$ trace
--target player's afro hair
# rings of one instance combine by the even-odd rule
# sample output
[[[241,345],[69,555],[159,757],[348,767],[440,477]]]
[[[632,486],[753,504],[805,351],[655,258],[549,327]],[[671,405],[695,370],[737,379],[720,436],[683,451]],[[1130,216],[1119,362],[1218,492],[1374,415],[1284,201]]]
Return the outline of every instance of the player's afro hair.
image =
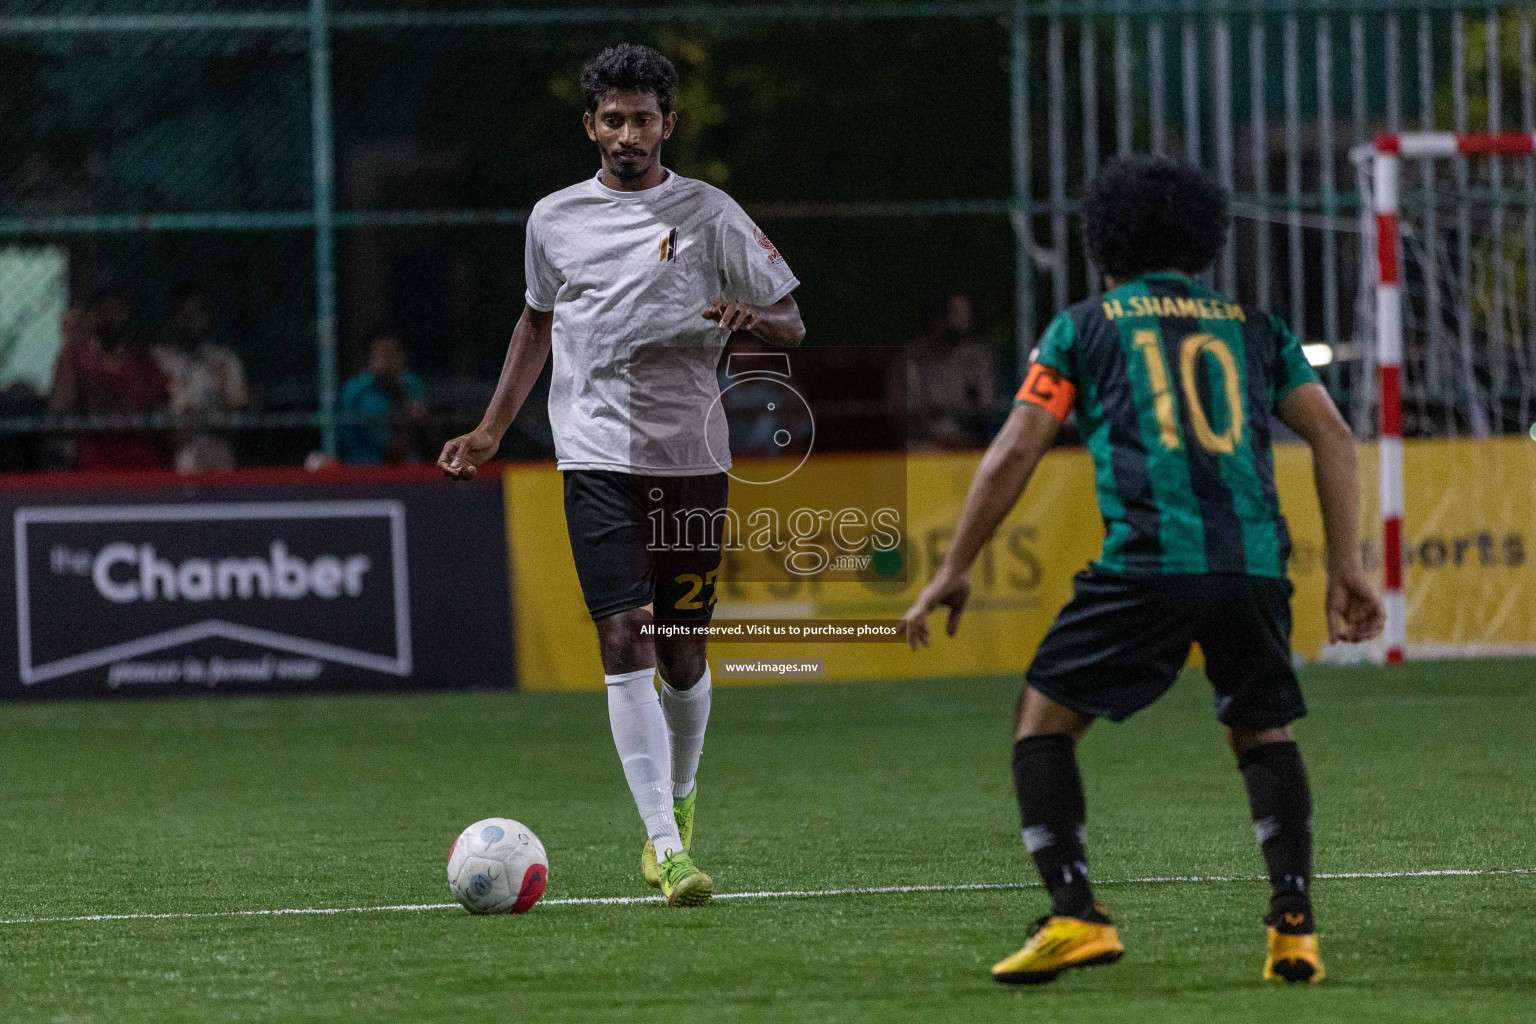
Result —
[[[1162,156],[1121,156],[1106,163],[1089,184],[1082,205],[1083,238],[1089,258],[1104,274],[1123,282],[1149,272],[1169,269],[1197,275],[1211,266],[1224,248],[1229,225],[1227,194],[1206,171],[1196,165]]]
[[[679,75],[670,60],[650,46],[624,43],[606,49],[584,67],[580,80],[588,112],[595,112],[602,98],[613,91],[654,93],[663,116],[672,112]]]

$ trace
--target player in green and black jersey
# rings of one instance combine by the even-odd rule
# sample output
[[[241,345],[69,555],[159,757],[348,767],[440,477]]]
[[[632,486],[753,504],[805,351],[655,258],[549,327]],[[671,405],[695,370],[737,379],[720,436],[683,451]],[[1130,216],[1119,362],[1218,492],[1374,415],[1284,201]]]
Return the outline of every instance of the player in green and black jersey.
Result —
[[[1075,578],[1074,593],[1035,655],[1017,709],[1013,763],[1024,838],[1051,896],[1051,909],[1023,949],[992,968],[999,982],[1048,982],[1065,969],[1116,961],[1124,947],[1086,877],[1084,798],[1074,748],[1096,717],[1122,720],[1153,702],[1172,684],[1196,641],[1202,646],[1220,720],[1239,764],[1272,885],[1265,977],[1274,980],[1322,980],[1311,901],[1311,799],[1302,759],[1288,724],[1306,712],[1290,659],[1290,541],[1277,496],[1269,441],[1273,414],[1310,444],[1328,549],[1327,615],[1330,640],[1360,641],[1379,633],[1383,611],[1362,566],[1358,537],[1356,468],[1352,436],[1282,321],[1230,301],[1198,280],[1223,248],[1229,225],[1226,195],[1201,169],[1162,157],[1114,160],[1092,181],[1082,207],[1086,252],[1105,275],[1106,294],[1072,307],[1050,324],[1038,347],[1009,419],[982,459],[947,557],[904,618],[911,644],[928,643],[927,613],[946,605],[952,635],[969,593],[969,565],[1014,504],[1069,413],[1091,452],[1106,536],[1102,555]]]

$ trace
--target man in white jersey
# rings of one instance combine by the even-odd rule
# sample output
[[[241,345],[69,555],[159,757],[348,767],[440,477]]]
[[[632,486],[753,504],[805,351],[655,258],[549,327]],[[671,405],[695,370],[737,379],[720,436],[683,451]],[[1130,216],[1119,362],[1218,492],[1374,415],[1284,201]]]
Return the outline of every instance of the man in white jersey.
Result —
[[[724,344],[738,330],[770,344],[798,345],[806,333],[791,292],[799,283],[775,247],[726,193],[663,168],[660,149],[675,127],[676,70],[665,57],[648,47],[625,44],[605,50],[582,71],[585,128],[602,155],[600,173],[536,203],[526,227],[526,299],[494,397],[478,428],[446,443],[438,463],[448,477],[468,480],[495,451],[552,352],[549,408],[574,560],[587,607],[596,625],[614,740],[647,834],[641,873],[677,907],[709,901],[714,883],[691,860],[697,790],[695,778],[710,707],[711,681],[703,639],[652,642],[640,629],[652,621],[708,622],[713,610],[730,459],[716,370]],[[658,517],[708,524],[692,545],[653,546],[651,523]]]

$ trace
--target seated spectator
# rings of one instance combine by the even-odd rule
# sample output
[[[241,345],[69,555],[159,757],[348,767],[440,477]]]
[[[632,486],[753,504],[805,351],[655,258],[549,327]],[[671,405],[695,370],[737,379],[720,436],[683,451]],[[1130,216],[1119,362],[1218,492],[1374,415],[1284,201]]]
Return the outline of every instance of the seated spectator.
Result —
[[[963,293],[955,292],[934,299],[928,311],[924,334],[910,345],[908,362],[909,444],[916,449],[946,449],[982,447],[988,442],[997,405],[992,348],[988,341],[975,333],[971,299]]]
[[[246,408],[251,403],[243,367],[236,353],[211,339],[212,317],[208,297],[200,290],[184,290],[173,299],[172,314],[163,341],[152,350],[168,381],[171,413],[191,419],[190,426],[175,433],[174,465],[178,472],[191,473],[233,469],[235,465],[234,451],[228,437],[200,421]]]
[[[351,378],[343,388],[338,410],[342,415],[367,421],[345,423],[340,433],[342,460],[348,464],[365,465],[391,464],[422,461],[422,447],[419,436],[425,415],[425,388],[418,376],[406,368],[406,350],[400,338],[393,331],[377,330],[370,335],[368,369]]]
[[[64,340],[56,361],[49,408],[54,414],[143,417],[167,411],[169,396],[165,375],[149,351],[134,339],[131,328],[132,312],[128,292],[112,287],[97,295],[83,315],[67,312],[62,325]],[[83,430],[74,434],[75,468],[83,470],[129,470],[163,468],[169,464],[165,432],[149,429]]]
[[[29,472],[38,470],[42,464],[42,438],[36,433],[17,433],[6,436],[0,446],[0,473]],[[0,390],[0,416],[28,418],[41,417],[47,410],[47,401],[27,379],[18,379]]]

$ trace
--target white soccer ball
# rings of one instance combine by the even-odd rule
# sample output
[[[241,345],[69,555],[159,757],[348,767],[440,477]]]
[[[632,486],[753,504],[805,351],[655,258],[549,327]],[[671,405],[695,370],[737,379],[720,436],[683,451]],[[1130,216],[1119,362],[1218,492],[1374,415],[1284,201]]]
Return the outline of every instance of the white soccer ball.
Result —
[[[447,865],[448,882],[453,896],[473,914],[523,913],[533,906],[543,894],[548,877],[548,861],[544,845],[530,829],[515,820],[493,817],[473,823],[459,835],[451,848]]]

